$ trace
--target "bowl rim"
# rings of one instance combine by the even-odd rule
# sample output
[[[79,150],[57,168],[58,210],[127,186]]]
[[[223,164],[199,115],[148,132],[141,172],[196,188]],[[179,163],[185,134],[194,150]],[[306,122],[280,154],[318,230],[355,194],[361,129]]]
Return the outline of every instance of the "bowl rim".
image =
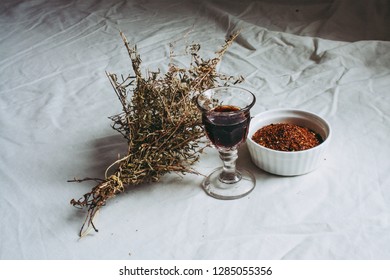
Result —
[[[267,151],[285,155],[288,154],[295,154],[310,153],[323,148],[324,146],[328,144],[332,135],[332,130],[330,124],[327,120],[315,113],[311,111],[299,109],[291,108],[279,108],[277,109],[272,109],[261,112],[252,117],[249,127],[247,141],[259,148]],[[259,144],[252,139],[253,134],[258,130],[251,131],[251,127],[253,124],[253,120],[267,114],[277,113],[275,112],[290,112],[301,113],[305,114],[310,115],[321,121],[326,126],[328,130],[328,134],[322,143],[314,147],[305,150],[297,151],[281,151],[268,148]]]

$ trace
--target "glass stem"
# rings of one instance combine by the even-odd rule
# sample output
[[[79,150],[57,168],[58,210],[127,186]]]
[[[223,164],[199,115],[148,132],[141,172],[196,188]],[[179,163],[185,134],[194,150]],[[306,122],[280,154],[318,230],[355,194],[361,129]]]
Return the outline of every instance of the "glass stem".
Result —
[[[237,149],[228,149],[230,150],[219,149],[219,151],[220,157],[223,162],[223,168],[221,173],[218,179],[224,183],[231,184],[236,183],[241,180],[241,178],[240,173],[237,172],[236,167],[236,161],[238,157],[238,153]]]

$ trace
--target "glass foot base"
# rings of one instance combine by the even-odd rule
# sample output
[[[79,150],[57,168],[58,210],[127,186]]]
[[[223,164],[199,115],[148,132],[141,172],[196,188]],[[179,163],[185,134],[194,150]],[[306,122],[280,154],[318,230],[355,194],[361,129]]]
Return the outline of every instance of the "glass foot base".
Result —
[[[220,179],[220,175],[223,170],[223,167],[220,167],[212,172],[208,177],[206,177],[202,184],[202,186],[206,193],[211,196],[218,199],[228,200],[237,199],[245,196],[248,194],[254,189],[256,182],[255,178],[252,173],[246,170],[240,169],[237,170],[237,177],[240,178],[238,181],[231,183],[227,183],[221,180]]]

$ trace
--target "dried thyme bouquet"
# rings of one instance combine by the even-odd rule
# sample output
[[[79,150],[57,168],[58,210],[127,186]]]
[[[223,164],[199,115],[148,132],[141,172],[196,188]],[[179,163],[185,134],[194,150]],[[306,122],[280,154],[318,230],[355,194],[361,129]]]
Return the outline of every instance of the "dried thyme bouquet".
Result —
[[[70,203],[75,207],[87,209],[87,217],[80,230],[80,236],[86,235],[91,228],[97,231],[93,221],[99,209],[106,204],[107,200],[123,192],[129,186],[158,181],[165,174],[171,172],[200,174],[191,167],[199,158],[199,154],[205,146],[202,142],[204,132],[201,123],[201,116],[194,99],[198,93],[215,86],[233,84],[243,81],[242,77],[227,76],[217,73],[216,67],[226,51],[238,34],[231,35],[225,42],[214,58],[205,60],[199,56],[200,45],[194,44],[187,46],[185,54],[190,56],[191,60],[188,69],[178,67],[172,63],[174,44],[170,44],[170,61],[167,72],[163,76],[161,73],[148,71],[145,78],[141,72],[141,59],[135,47],[131,47],[122,32],[122,38],[131,60],[134,75],[119,78],[116,74],[106,73],[109,80],[122,106],[122,112],[112,117],[112,127],[124,137],[128,144],[127,155],[117,160],[107,168],[104,179],[88,178],[70,180],[78,182],[89,180],[95,180],[97,184],[93,189],[78,200],[72,199]],[[108,175],[109,169],[113,169],[112,174]]]

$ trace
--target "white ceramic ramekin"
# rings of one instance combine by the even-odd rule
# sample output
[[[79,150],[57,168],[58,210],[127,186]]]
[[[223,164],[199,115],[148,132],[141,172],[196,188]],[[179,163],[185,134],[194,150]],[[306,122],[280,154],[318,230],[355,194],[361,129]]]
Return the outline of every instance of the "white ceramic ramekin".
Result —
[[[329,144],[331,136],[331,128],[328,122],[319,116],[311,112],[294,109],[276,109],[263,112],[255,116],[251,121],[247,140],[247,144],[252,160],[256,166],[270,173],[283,176],[294,176],[308,173],[316,169],[324,159],[326,149]],[[301,151],[295,151],[291,152],[279,151],[267,148],[258,144],[252,140],[253,134],[259,129],[267,125],[277,123],[288,123],[298,125],[309,128],[319,134],[324,141],[319,145],[313,148]]]

